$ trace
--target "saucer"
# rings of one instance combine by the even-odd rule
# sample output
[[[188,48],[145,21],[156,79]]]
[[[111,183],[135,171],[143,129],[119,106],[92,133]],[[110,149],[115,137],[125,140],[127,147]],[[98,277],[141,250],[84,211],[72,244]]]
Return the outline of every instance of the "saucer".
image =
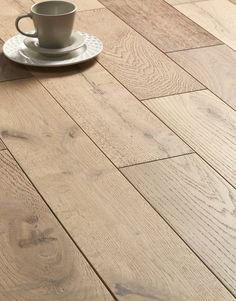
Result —
[[[49,56],[60,56],[64,55],[81,47],[85,42],[85,37],[79,32],[73,32],[71,38],[71,44],[68,46],[63,48],[57,49],[52,49],[40,47],[37,38],[30,38],[28,37],[24,39],[24,42],[25,46],[32,50],[44,55]]]
[[[47,67],[53,67],[66,66],[81,63],[97,56],[103,49],[103,45],[101,41],[97,38],[87,33],[79,33],[85,38],[85,43],[78,49],[59,57],[49,57],[41,54],[32,50],[25,46],[24,41],[25,37],[20,34],[15,36],[11,38],[5,43],[3,47],[3,51],[6,57],[15,62],[21,64],[30,66]]]

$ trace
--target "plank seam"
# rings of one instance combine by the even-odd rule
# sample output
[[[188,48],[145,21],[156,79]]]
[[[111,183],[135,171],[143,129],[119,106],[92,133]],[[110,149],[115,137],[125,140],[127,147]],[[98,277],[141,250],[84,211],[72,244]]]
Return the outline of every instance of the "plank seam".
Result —
[[[222,285],[234,298],[236,296],[222,281],[215,273],[211,268],[212,267],[208,266],[198,253],[189,245],[185,239],[181,237],[181,236],[178,232],[168,221],[155,207],[150,201],[148,201],[139,189],[134,186],[134,185],[125,174],[121,171],[122,174],[126,179],[146,201],[152,208],[166,223],[172,230],[184,243],[191,251],[202,263],[214,276]],[[198,154],[197,155],[201,158]]]
[[[21,170],[29,181],[33,187],[42,199],[44,203],[45,203],[47,207],[56,219],[57,220],[59,224],[68,236],[69,238],[81,254],[89,265],[95,274],[99,279],[104,286],[113,298],[116,301],[118,301],[117,297],[114,294],[106,283],[92,264],[85,254],[71,235],[64,225],[57,216],[56,214],[49,205],[46,200],[24,170],[20,163],[18,161],[8,147],[6,147],[6,149],[1,151],[10,153],[12,157],[18,165]]]
[[[231,183],[219,172],[197,152],[196,149],[195,149],[191,147],[190,146],[184,139],[185,138],[182,138],[178,133],[177,134],[175,130],[171,129],[171,127],[167,125],[167,123],[165,122],[149,108],[145,103],[146,102],[142,102],[143,105],[150,111],[164,124],[176,134],[184,143],[192,149],[193,149],[194,152],[216,172],[217,172],[217,174],[221,176],[227,183],[235,189],[236,189],[236,186],[235,186]]]
[[[193,90],[192,91],[188,91],[180,93],[161,96],[154,97],[148,98],[141,100],[140,101],[141,103],[146,101],[155,99],[164,98],[172,96],[187,94],[198,92],[203,91],[207,91],[208,89],[204,87],[205,88]]]
[[[223,44],[219,44],[208,46],[204,46],[207,47],[212,47],[221,45],[225,45],[231,49],[235,52],[236,52],[236,50],[234,49],[229,45],[224,42],[213,34],[203,27],[197,23],[189,17],[182,12],[177,9],[177,7],[182,5],[183,4],[191,4],[201,2],[205,2],[209,0],[201,0],[193,2],[189,2],[183,3],[176,5],[172,5],[164,0],[163,1],[167,4],[176,10],[188,19],[195,23],[196,24],[214,37]],[[185,50],[198,49],[197,46],[196,48],[191,48]],[[166,52],[168,53],[179,52],[177,51],[172,51],[174,52]],[[101,2],[99,0],[97,1]],[[183,50],[178,50],[181,51]],[[201,48],[200,46],[199,48]]]
[[[218,45],[225,45],[231,49],[235,52],[236,52],[236,50],[234,49],[229,45],[224,42],[219,38],[214,35],[206,29],[197,23],[189,17],[182,12],[177,9],[177,7],[182,5],[183,4],[192,4],[200,2],[205,2],[210,0],[202,0],[194,2],[188,2],[180,4],[173,6],[164,0],[162,1],[164,1],[169,5],[175,9],[180,13],[202,28],[209,33],[218,40],[222,42],[223,43]],[[198,49],[196,48],[190,48],[193,49]],[[215,46],[219,46],[217,45],[212,45]]]
[[[4,142],[0,139],[0,151],[3,151],[7,149],[7,148]]]
[[[197,91],[205,89],[209,90],[209,91],[217,97],[228,106],[233,110],[236,111],[236,110],[223,100],[221,97],[217,95],[205,85],[194,76],[182,66],[175,61],[166,53],[160,49],[154,44],[145,37],[145,36],[138,32],[138,31],[123,20],[117,15],[110,10],[105,7],[105,9],[109,10],[114,16],[118,18],[123,22],[129,27],[134,30],[137,34],[141,36],[147,41],[151,44],[161,52],[175,64],[177,65],[188,74],[197,81],[197,82],[203,86],[203,88],[201,89],[195,90]],[[127,88],[110,72],[103,66],[103,64],[98,61],[101,66],[107,71],[120,83],[126,88],[126,90],[130,92],[134,97],[140,101],[148,100],[149,99],[139,98],[135,95]],[[221,40],[222,44],[212,45],[214,46],[208,46],[211,47],[226,45],[228,48],[229,46],[224,43]],[[171,96],[180,94],[182,93],[178,93],[178,94],[167,95],[161,96],[161,97]],[[193,91],[187,91],[183,93],[195,92]],[[190,49],[194,49],[196,48],[192,48]],[[152,99],[155,98],[154,96]]]
[[[176,158],[190,155],[195,154],[195,151],[190,151],[190,152],[178,155],[168,157],[164,158],[157,159],[141,162],[136,163],[128,165],[117,167],[120,169],[131,167],[147,164],[157,162],[166,160],[170,160]]]
[[[115,168],[130,184],[150,206],[162,219],[174,232],[183,242],[186,246],[200,261],[214,276],[229,293],[233,296],[234,296],[232,292],[229,289],[221,280],[211,269],[200,257],[188,244],[169,223],[153,206],[144,196],[132,183],[122,172],[111,160],[89,135],[86,132],[79,124],[66,110],[57,100],[47,88],[37,79],[36,79],[51,96],[55,101],[62,109],[71,119],[82,131],[98,149],[110,162]],[[179,135],[175,134],[183,141],[184,141]],[[162,120],[154,114],[161,122]],[[203,158],[202,159],[210,166]],[[233,186],[230,182],[229,185]],[[187,143],[186,144],[192,149]],[[200,158],[199,154],[197,154]],[[143,105],[146,107],[144,104]],[[216,172],[219,174],[217,171]]]
[[[203,30],[207,32],[217,40],[224,44],[224,42],[211,33],[207,30],[201,26],[193,20],[180,11],[174,6],[173,6],[167,2],[168,1],[163,0],[167,5],[174,9],[178,12],[183,16],[195,24],[199,27],[203,29]],[[197,1],[200,2],[204,2],[202,1]],[[193,47],[192,49],[194,49]]]
[[[220,46],[224,46],[222,45],[228,46],[222,42],[221,44],[213,45],[200,46],[198,47],[192,48],[188,48],[174,51],[170,51],[164,52],[168,55],[174,53],[186,51],[190,50],[201,49],[215,47]],[[207,0],[202,0],[205,1],[209,1]]]
[[[209,47],[214,46],[225,44],[225,43],[214,35],[209,32],[204,28],[191,19],[187,16],[185,15],[176,8],[164,0],[161,1],[163,1],[169,6],[175,10],[186,18],[188,19],[202,29],[207,32],[212,36],[218,41],[219,41],[219,45],[218,43],[214,45],[209,45]],[[122,21],[131,28],[137,33],[143,37],[154,46],[158,49],[165,54],[167,53],[162,50],[151,41],[147,38],[141,33],[137,31],[134,27],[129,24],[123,19],[106,6],[103,7],[108,10]],[[99,0],[98,1],[103,5],[103,3]],[[194,48],[188,48],[191,49],[196,49]]]

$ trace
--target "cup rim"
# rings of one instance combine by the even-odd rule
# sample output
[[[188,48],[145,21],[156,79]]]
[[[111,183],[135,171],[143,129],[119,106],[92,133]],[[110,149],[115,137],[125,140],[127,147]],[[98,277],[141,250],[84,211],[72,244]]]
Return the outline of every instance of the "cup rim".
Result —
[[[56,16],[54,17],[61,16],[65,16],[73,13],[77,11],[77,5],[73,3],[68,1],[58,0],[45,0],[47,1],[42,1],[34,4],[31,8],[31,12],[36,15],[48,17],[51,17]],[[75,7],[74,8],[72,11],[62,14],[53,15],[47,14],[41,14],[34,11],[33,8],[38,5],[42,3],[46,3],[49,2],[47,3],[52,2],[62,2],[71,4]]]

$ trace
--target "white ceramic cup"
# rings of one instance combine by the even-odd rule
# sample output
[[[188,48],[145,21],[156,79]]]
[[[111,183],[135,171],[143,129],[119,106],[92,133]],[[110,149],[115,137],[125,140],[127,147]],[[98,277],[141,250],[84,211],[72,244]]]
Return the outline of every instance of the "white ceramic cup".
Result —
[[[55,1],[51,0],[37,3],[32,6],[30,13],[19,16],[16,20],[15,23],[17,30],[22,34],[29,37],[38,38],[40,47],[49,48],[62,48],[68,46],[70,43],[71,34],[73,29],[74,21],[75,16],[77,8],[73,3],[59,0]],[[32,19],[34,23],[35,29],[35,33],[26,33],[22,31],[19,27],[19,21],[23,18],[25,18],[28,17]]]

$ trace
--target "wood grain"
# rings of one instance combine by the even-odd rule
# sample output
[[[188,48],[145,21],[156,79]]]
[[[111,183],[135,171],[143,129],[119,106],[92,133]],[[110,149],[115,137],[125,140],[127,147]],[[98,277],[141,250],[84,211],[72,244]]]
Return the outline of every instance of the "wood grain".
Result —
[[[236,84],[235,86],[236,78],[236,52],[231,49],[225,45],[217,46],[178,52],[169,54],[169,56],[202,83],[214,93],[221,98],[233,108],[236,109]]]
[[[173,96],[154,100],[146,101],[145,104],[185,141],[199,154],[233,185],[236,186],[236,128],[236,112],[226,105],[218,98],[208,91],[207,91],[202,91]]]
[[[95,0],[73,0],[72,2],[76,4],[79,12],[80,11],[95,9],[103,8],[104,7],[99,1]],[[43,1],[41,0],[33,0],[35,3]]]
[[[214,37],[206,31],[180,13],[175,9],[162,0],[147,0],[143,1],[137,0],[118,0],[114,1],[110,0],[100,0],[107,8],[113,12],[123,20],[164,52],[176,51],[186,49],[219,44],[220,42]]]
[[[5,148],[5,146],[1,140],[0,141],[0,150],[4,150]]]
[[[30,72],[25,69],[24,67],[14,63],[7,59],[4,55],[2,51],[3,42],[0,39],[0,81],[11,80],[17,79],[30,77],[32,76]]]
[[[118,18],[110,12],[104,9],[79,13],[77,20],[78,27],[80,26],[81,30],[97,35],[104,43],[104,50],[98,58],[98,61],[122,83],[127,88],[139,99],[144,99],[195,90],[202,89],[201,85],[189,75],[171,61],[167,57]]]
[[[3,82],[0,87],[3,110],[0,110],[0,131],[4,141],[39,190],[101,276],[121,301],[140,300],[166,300],[170,301],[183,300],[211,301],[234,300],[232,296],[225,288],[172,230],[147,203],[76,125],[35,79]],[[10,117],[3,113],[11,109]]]
[[[15,20],[17,16],[24,13],[29,12],[30,8],[33,4],[34,3],[30,0],[1,0],[0,19],[0,38],[5,41],[11,37],[17,34],[18,32],[15,27]],[[28,31],[33,29],[33,23],[29,18],[25,18],[21,23],[21,27],[24,31]]]
[[[56,72],[44,73],[34,72],[34,74],[66,110],[116,165],[119,167],[155,159],[160,159],[191,152],[190,148],[186,145],[162,123],[139,102],[121,85],[107,72],[97,63],[79,72],[78,74],[78,70],[69,72]]]
[[[207,1],[204,1],[193,3],[184,4],[175,6],[178,10],[187,16],[195,22],[204,28],[226,44],[235,50],[236,50],[236,17],[235,19],[236,11],[236,6],[233,1],[225,0],[211,0]]]
[[[121,170],[138,189],[152,204],[162,216],[166,219],[185,241],[201,258],[232,292],[236,297],[236,214],[236,191],[200,158],[195,154],[187,156],[184,156],[167,160],[145,164],[123,169]]]
[[[55,218],[13,159],[6,150],[0,153],[0,203],[1,207],[0,218],[0,277],[1,281],[0,292],[0,299],[8,301],[31,301],[38,300],[45,301],[64,300],[62,301],[85,300],[113,300],[113,299],[80,253]]]
[[[183,4],[196,2],[201,1],[209,1],[207,0],[166,0],[164,1],[172,5]],[[230,0],[232,1],[236,1],[236,0]]]

